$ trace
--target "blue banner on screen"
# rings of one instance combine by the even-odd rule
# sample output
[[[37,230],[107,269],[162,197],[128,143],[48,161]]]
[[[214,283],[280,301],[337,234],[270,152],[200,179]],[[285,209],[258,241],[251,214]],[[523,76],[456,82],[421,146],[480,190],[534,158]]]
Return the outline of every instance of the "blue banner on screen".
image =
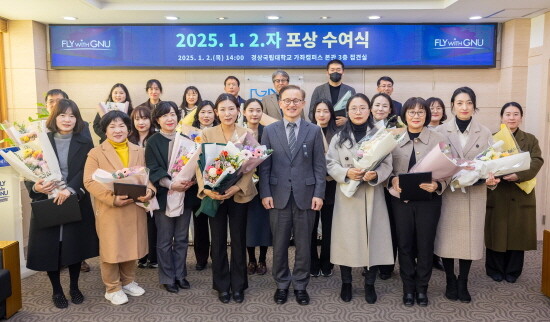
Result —
[[[301,24],[297,25],[137,25],[121,26],[100,25],[96,26],[60,25],[50,25],[50,40],[51,62],[53,68],[280,68],[322,68],[332,59],[341,59],[348,68],[454,68],[459,67],[486,68],[495,66],[496,24],[438,24],[314,25]]]

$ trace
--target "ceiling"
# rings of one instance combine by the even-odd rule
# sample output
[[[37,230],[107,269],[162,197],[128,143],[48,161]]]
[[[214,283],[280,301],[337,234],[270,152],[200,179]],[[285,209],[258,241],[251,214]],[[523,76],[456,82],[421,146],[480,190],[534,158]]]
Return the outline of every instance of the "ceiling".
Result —
[[[0,0],[0,17],[10,20],[33,20],[47,24],[161,24],[176,23],[180,24],[193,23],[314,23],[384,23],[393,22],[416,23],[424,22],[431,23],[464,22],[502,22],[518,18],[531,18],[550,11],[550,0],[417,0],[276,0],[106,0]],[[277,21],[267,20],[267,15],[276,15],[282,17]],[[167,21],[165,16],[175,16],[180,18],[176,21]],[[63,20],[65,16],[77,17],[75,21]],[[371,15],[381,16],[379,20],[368,20]],[[484,18],[473,21],[468,19],[472,16],[480,16]],[[223,16],[226,20],[217,20]],[[329,19],[323,20],[323,15]]]

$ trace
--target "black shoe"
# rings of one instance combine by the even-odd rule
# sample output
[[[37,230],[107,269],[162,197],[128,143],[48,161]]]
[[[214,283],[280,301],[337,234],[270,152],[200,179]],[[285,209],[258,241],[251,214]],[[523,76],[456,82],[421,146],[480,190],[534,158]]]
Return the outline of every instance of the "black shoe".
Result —
[[[52,296],[52,300],[56,308],[63,309],[68,307],[68,302],[64,294],[62,293],[60,294],[55,294]]]
[[[365,298],[366,302],[370,304],[374,304],[375,303],[377,299],[377,295],[375,290],[374,285],[366,284],[365,287]]]
[[[350,302],[352,298],[352,284],[350,283],[343,283],[341,287],[341,291],[340,295],[341,299],[345,302]]]
[[[464,277],[459,276],[457,280],[458,297],[461,302],[466,303],[470,303],[471,301],[471,297],[468,291],[467,285],[468,281],[467,278],[462,278]]]
[[[70,290],[71,302],[74,304],[79,304],[83,303],[84,299],[84,297],[80,290],[76,289],[77,290]]]
[[[199,264],[198,262],[195,266],[195,268],[197,271],[201,271],[205,269],[207,265],[206,263],[204,264]]]
[[[414,299],[415,301],[414,294],[412,293],[405,293],[403,297],[403,304],[408,307],[412,307],[414,304]]]
[[[313,277],[319,277],[321,274],[321,270],[311,270],[310,272],[310,276]]]
[[[324,270],[322,268],[321,273],[323,277],[329,277],[333,275],[333,269],[330,269]]]
[[[233,298],[236,303],[242,303],[244,300],[244,291],[237,291],[233,293]]]
[[[230,302],[231,294],[228,292],[218,292],[218,299],[223,303],[228,303]]]
[[[499,282],[503,281],[504,277],[500,273],[496,273],[491,275],[489,273],[488,276],[492,278],[494,281]]]
[[[416,301],[418,305],[422,307],[426,307],[428,304],[428,298],[426,293],[417,293],[416,296]]]
[[[458,300],[458,291],[457,280],[455,275],[451,276],[452,277],[447,276],[446,282],[446,286],[445,297],[450,300],[454,301]]]
[[[432,267],[438,270],[443,271],[444,271],[444,269],[442,261],[440,257],[435,255],[433,257],[433,265]]]
[[[274,295],[274,300],[276,304],[282,304],[286,303],[288,296],[288,289],[277,289]]]
[[[301,305],[308,305],[310,301],[310,298],[306,290],[294,290],[294,293],[296,297],[296,302]]]
[[[173,293],[178,293],[179,291],[178,287],[176,283],[172,283],[174,284],[163,284],[164,287],[168,292]]]
[[[505,278],[506,281],[510,283],[515,283],[517,281],[517,277],[510,275],[506,275]]]
[[[386,280],[390,278],[391,278],[391,272],[387,273],[388,272],[380,272],[379,274],[379,278],[382,280]]]
[[[138,266],[136,267],[141,268],[143,268],[141,269],[147,268],[147,264],[146,260],[145,262],[140,262],[142,261],[138,262]]]
[[[152,269],[158,268],[158,263],[156,262],[149,262],[147,266],[147,268]]]
[[[184,289],[190,289],[190,284],[185,278],[182,280],[176,280],[176,283],[179,288]]]

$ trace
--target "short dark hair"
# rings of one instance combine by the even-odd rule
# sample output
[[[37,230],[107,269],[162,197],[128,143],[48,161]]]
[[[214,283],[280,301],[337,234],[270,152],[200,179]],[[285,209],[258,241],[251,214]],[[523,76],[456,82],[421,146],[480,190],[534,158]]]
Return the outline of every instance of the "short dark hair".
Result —
[[[47,101],[48,96],[61,95],[62,95],[64,99],[69,99],[69,96],[63,90],[59,89],[50,89],[46,94],[44,98],[45,101]]]
[[[505,103],[502,107],[500,112],[500,116],[502,117],[505,111],[508,107],[513,106],[519,109],[521,117],[523,117],[523,109],[521,105],[518,103],[513,101],[511,102]]]
[[[338,143],[340,147],[344,146],[345,142],[349,142],[349,146],[351,149],[354,139],[353,132],[352,123],[349,117],[349,110],[351,103],[355,98],[359,98],[365,101],[369,107],[369,112],[371,107],[371,102],[365,94],[361,93],[356,93],[349,98],[346,105],[346,111],[348,116],[348,120],[343,126],[342,130],[340,131],[340,135]],[[368,128],[372,129],[374,126],[374,121],[371,113],[371,115],[367,119],[366,123]]]
[[[172,101],[161,101],[157,106],[152,112],[152,114],[151,119],[152,117],[153,125],[158,129],[160,129],[160,125],[158,122],[158,118],[159,118],[164,115],[170,113],[171,108],[172,110],[173,108],[175,112],[177,117],[177,121],[179,122],[181,117],[178,107],[176,103]]]
[[[226,86],[226,82],[231,79],[235,80],[240,88],[240,82],[238,78],[234,76],[228,76],[224,81],[224,86]]]
[[[387,81],[391,83],[393,85],[394,83],[393,79],[391,77],[387,76],[384,76],[380,77],[377,81],[377,87],[379,87],[382,80],[383,81]]]
[[[476,103],[476,96],[474,91],[469,87],[464,86],[466,87],[461,87],[456,89],[453,93],[451,99],[451,110],[454,106],[454,103],[456,96],[462,93],[465,93],[469,95],[471,101],[472,101],[474,108],[475,111],[479,111],[478,110]]]
[[[296,85],[289,85],[282,87],[279,93],[279,98],[282,98],[283,93],[288,90],[298,90],[300,91],[302,95],[302,99],[305,99],[306,95],[305,91],[303,89]]]
[[[163,92],[162,86],[159,80],[155,79],[151,79],[147,81],[146,86],[146,91],[150,88],[155,84],[158,86],[161,93]]]
[[[393,101],[390,96],[384,93],[377,93],[372,97],[371,101],[373,105],[374,103],[375,99],[381,96],[382,97],[386,98],[388,100],[390,109],[390,113],[388,117],[392,115],[396,115],[394,114],[394,110]],[[372,106],[370,103],[369,105],[369,109],[372,110]]]
[[[447,115],[445,110],[445,106],[443,102],[440,98],[436,97],[431,97],[426,100],[426,105],[429,107],[431,112],[431,106],[435,103],[437,102],[442,108],[443,112],[443,115],[439,122],[440,122],[441,125],[443,122],[443,121],[447,120]]]
[[[215,105],[212,101],[206,100],[202,100],[198,105],[196,109],[196,111],[194,115],[194,120],[192,124],[193,127],[200,128],[199,114],[202,109],[207,106],[211,106],[213,110]],[[214,119],[213,124],[214,126],[218,124],[219,122],[217,117],[214,113]]]
[[[60,114],[64,114],[69,108],[77,120],[73,131],[75,133],[80,133],[86,125],[86,123],[82,118],[81,114],[77,105],[74,101],[65,98],[58,101],[58,103],[54,106],[52,111],[46,122],[46,127],[52,132],[58,132],[59,130],[57,126],[56,119]]]
[[[151,115],[151,111],[148,107],[144,105],[140,105],[133,110],[130,115],[131,123],[131,129],[129,134],[128,139],[131,143],[138,145],[140,137],[139,136],[139,132],[136,127],[134,122],[136,117],[144,117],[148,118],[151,122],[148,134],[144,141],[145,142],[151,135],[155,133],[154,127],[152,123]]]
[[[218,109],[218,105],[222,102],[228,100],[235,104],[235,107],[236,105],[237,109],[240,109],[240,105],[235,97],[235,96],[232,95],[227,93],[223,93],[219,95],[214,105],[214,110],[216,110]]]
[[[113,110],[108,112],[101,118],[100,123],[100,127],[102,132],[105,133],[109,125],[115,120],[119,119],[123,121],[127,128],[128,132],[130,131],[131,127],[131,120],[129,116],[125,113],[119,110]]]
[[[431,111],[429,107],[424,99],[420,97],[411,97],[403,104],[401,112],[401,119],[403,123],[408,125],[406,120],[406,116],[407,112],[409,109],[413,109],[417,106],[420,106],[426,113],[424,125],[425,126],[429,125],[429,124],[431,120]]]
[[[329,66],[332,64],[338,64],[342,66],[342,69],[345,69],[344,63],[340,60],[336,59],[332,59],[334,60],[329,61],[326,66],[326,69],[329,70]]]

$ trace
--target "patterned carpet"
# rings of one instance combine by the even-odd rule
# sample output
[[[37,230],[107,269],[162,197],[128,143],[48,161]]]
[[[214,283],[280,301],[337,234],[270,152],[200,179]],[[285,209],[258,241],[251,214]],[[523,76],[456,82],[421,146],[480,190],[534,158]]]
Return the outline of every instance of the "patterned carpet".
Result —
[[[104,290],[100,277],[97,257],[90,262],[93,271],[81,274],[80,285],[86,299],[82,305],[69,304],[69,308],[61,310],[54,307],[51,301],[51,287],[45,273],[41,272],[23,280],[23,309],[8,321],[222,321],[279,321],[283,322],[302,321],[497,321],[550,321],[550,299],[540,293],[540,283],[542,250],[539,242],[539,250],[527,252],[524,273],[514,285],[504,282],[496,283],[484,274],[483,261],[473,262],[469,289],[474,300],[469,304],[448,301],[444,296],[445,280],[443,272],[434,270],[429,292],[430,304],[427,308],[415,307],[407,308],[402,304],[402,285],[397,275],[386,281],[377,280],[376,285],[378,300],[376,304],[370,305],[365,302],[360,269],[354,270],[354,280],[353,300],[348,304],[339,299],[340,281],[338,268],[330,278],[312,278],[308,290],[311,296],[311,305],[302,307],[296,303],[292,291],[287,303],[283,305],[273,304],[274,283],[270,274],[262,276],[250,276],[244,304],[223,304],[217,300],[216,294],[211,288],[210,268],[200,272],[194,271],[194,256],[191,248],[188,258],[189,272],[188,279],[192,286],[191,290],[182,290],[177,294],[171,294],[160,288],[155,269],[138,269],[137,282],[146,289],[146,295],[131,299],[127,305],[115,307],[103,298]],[[62,281],[68,297],[68,271],[62,272]],[[270,248],[268,260],[272,260]]]

